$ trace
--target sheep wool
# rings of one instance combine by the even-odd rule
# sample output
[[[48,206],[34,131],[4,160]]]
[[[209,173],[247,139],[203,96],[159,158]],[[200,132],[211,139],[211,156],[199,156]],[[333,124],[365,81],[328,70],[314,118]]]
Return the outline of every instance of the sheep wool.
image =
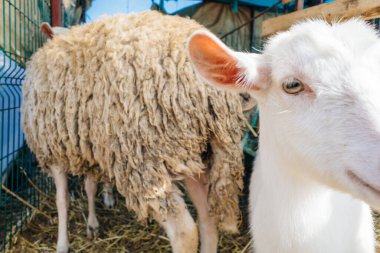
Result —
[[[186,176],[193,176],[203,172],[209,172],[209,192],[210,214],[215,215],[220,230],[236,230],[240,215],[238,204],[238,196],[242,188],[243,169],[241,143],[243,121],[241,117],[241,103],[238,95],[217,89],[202,83],[196,76],[185,49],[187,39],[192,32],[203,27],[190,19],[165,15],[152,11],[141,13],[108,17],[86,25],[74,27],[66,33],[56,36],[36,52],[28,64],[23,89],[22,119],[27,143],[36,156],[42,169],[58,164],[65,172],[76,175],[89,175],[99,181],[115,181],[117,189],[126,199],[126,205],[142,221],[154,212],[164,218],[170,213],[176,214],[177,201],[174,195],[179,193],[178,182]],[[204,154],[211,147],[211,156],[205,159]]]

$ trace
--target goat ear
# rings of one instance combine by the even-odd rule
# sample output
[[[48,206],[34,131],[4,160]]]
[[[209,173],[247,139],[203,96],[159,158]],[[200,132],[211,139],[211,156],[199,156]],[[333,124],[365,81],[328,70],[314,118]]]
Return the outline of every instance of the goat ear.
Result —
[[[209,83],[217,86],[221,86],[225,88],[241,90],[258,90],[262,88],[265,72],[261,66],[261,56],[253,54],[243,53],[238,53],[233,51],[226,46],[214,35],[207,31],[196,31],[190,38],[188,42],[188,50],[191,61],[196,71],[202,79]]]
[[[52,37],[53,39],[54,33],[51,27],[48,23],[44,22],[40,25],[40,29],[42,33],[46,36],[51,39]]]

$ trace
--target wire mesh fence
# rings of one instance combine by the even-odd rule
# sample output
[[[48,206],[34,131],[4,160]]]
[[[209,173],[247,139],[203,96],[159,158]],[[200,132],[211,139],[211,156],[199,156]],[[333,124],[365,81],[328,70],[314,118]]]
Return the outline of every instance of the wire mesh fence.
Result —
[[[47,192],[52,189],[51,181],[41,176],[35,159],[25,144],[21,127],[20,107],[22,98],[21,86],[25,71],[25,64],[32,54],[42,45],[45,40],[39,30],[39,23],[44,22],[50,22],[50,0],[0,0],[0,125],[0,183],[1,187],[0,194],[0,252],[11,248],[13,235],[20,229],[32,212],[33,207],[39,206],[40,195],[36,188],[42,189]]]

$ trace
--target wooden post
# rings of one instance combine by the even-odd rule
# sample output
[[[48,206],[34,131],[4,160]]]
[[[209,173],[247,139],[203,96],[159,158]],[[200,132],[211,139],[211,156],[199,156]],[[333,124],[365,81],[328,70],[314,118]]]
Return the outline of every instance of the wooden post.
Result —
[[[52,26],[62,26],[61,9],[61,0],[51,0],[51,14]]]
[[[321,18],[328,21],[337,20],[342,20],[357,16],[359,16],[366,20],[380,17],[380,0],[336,0],[338,1],[325,4],[315,6],[305,9],[293,12],[292,13],[265,20],[262,25],[262,34],[264,37],[275,33],[281,31],[288,29],[291,25],[300,20],[311,18]]]
[[[297,9],[298,10],[302,10],[304,7],[304,0],[297,0],[296,10]]]

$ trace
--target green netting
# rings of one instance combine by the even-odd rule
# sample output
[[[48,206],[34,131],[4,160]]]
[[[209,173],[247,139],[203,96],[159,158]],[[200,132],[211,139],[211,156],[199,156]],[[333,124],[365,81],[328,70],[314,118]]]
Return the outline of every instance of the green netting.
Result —
[[[20,106],[22,98],[21,87],[24,76],[24,69],[26,62],[30,57],[43,43],[45,39],[39,30],[39,24],[44,21],[50,23],[50,0],[0,0],[0,186],[0,252],[11,248],[13,235],[20,230],[30,214],[33,211],[5,190],[9,190],[33,206],[38,207],[40,198],[39,194],[33,184],[46,191],[51,191],[52,183],[38,173],[37,162],[25,144],[21,127]]]

